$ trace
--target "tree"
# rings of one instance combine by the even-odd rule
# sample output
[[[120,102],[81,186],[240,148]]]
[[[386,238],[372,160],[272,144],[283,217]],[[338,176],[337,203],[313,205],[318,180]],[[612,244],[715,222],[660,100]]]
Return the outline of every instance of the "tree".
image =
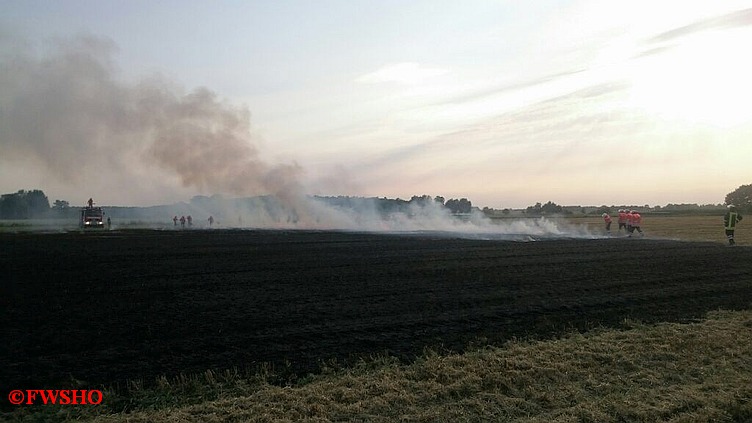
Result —
[[[422,196],[413,196],[409,202],[413,204],[418,204],[416,205],[424,206],[429,204],[433,201],[434,201],[430,195],[424,195]]]
[[[541,207],[541,212],[544,214],[549,214],[547,215],[555,214],[559,214],[563,212],[563,207],[553,202],[549,201]]]
[[[48,199],[41,190],[28,191],[20,190],[17,193],[0,195],[0,218],[9,219],[25,219],[42,216],[48,213],[50,208]]]
[[[541,213],[541,209],[542,203],[538,202],[533,206],[529,206],[525,209],[525,213],[528,214],[540,215]]]
[[[752,212],[752,183],[747,185],[743,185],[739,187],[735,190],[727,194],[725,198],[725,205],[736,205],[740,210],[748,212]]]
[[[445,206],[450,209],[452,213],[458,214],[465,213],[470,213],[472,209],[472,202],[465,198],[457,200],[458,199],[450,199],[446,201]]]
[[[19,193],[7,194],[0,195],[0,218],[5,219],[27,219],[29,215],[28,205],[20,194],[24,191],[19,191]]]
[[[525,213],[535,215],[544,215],[563,214],[568,214],[568,212],[565,212],[562,206],[558,205],[551,201],[546,202],[548,203],[542,204],[538,202],[533,206],[527,206]]]
[[[53,209],[61,211],[67,209],[70,205],[68,201],[62,200],[55,200],[53,204]]]
[[[32,216],[36,216],[45,214],[49,211],[50,207],[49,201],[46,195],[40,190],[35,190],[31,191],[26,191],[26,200],[28,203],[30,211]]]

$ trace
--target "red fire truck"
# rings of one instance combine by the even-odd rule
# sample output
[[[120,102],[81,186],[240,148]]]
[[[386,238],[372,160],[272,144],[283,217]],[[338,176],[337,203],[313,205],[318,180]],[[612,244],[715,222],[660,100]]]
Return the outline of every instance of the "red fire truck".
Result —
[[[80,227],[84,229],[97,228],[105,228],[104,214],[105,214],[101,207],[97,207],[89,206],[81,209],[80,215],[80,219],[79,223]]]

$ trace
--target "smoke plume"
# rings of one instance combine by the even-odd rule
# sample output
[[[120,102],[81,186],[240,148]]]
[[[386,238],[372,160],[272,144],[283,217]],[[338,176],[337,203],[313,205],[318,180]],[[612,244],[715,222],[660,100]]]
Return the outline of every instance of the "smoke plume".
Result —
[[[217,210],[217,201],[193,201],[182,210],[168,211],[206,217],[211,214],[222,220],[223,227],[346,229],[374,231],[442,231],[494,238],[521,239],[532,236],[589,236],[585,230],[563,231],[550,221],[492,223],[479,212],[461,220],[451,216],[446,208],[432,201],[411,206],[408,210],[386,213],[373,202],[366,200],[349,207],[340,207],[306,195],[301,181],[303,170],[295,163],[272,164],[263,160],[252,135],[250,112],[245,106],[236,106],[220,99],[215,92],[202,87],[187,92],[176,84],[157,76],[131,83],[119,79],[113,58],[118,48],[111,41],[91,36],[56,41],[50,50],[40,53],[0,35],[0,164],[7,166],[21,164],[48,182],[121,195],[151,189],[155,186],[173,187],[177,184],[195,193],[224,194],[257,198],[250,202],[236,202]],[[92,195],[82,192],[81,202]]]
[[[176,177],[184,187],[194,188],[200,192],[248,195],[270,194],[285,197],[298,187],[301,170],[296,164],[272,165],[261,160],[251,135],[250,114],[246,107],[232,105],[219,99],[215,93],[206,88],[199,88],[186,93],[174,84],[156,76],[130,85],[117,79],[113,59],[116,48],[112,42],[91,36],[81,36],[73,40],[57,41],[50,53],[39,55],[17,49],[3,52],[0,73],[0,149],[3,159],[21,159],[41,164],[48,177],[79,185],[82,179],[99,172],[110,174],[158,171]],[[140,175],[132,175],[138,182]]]

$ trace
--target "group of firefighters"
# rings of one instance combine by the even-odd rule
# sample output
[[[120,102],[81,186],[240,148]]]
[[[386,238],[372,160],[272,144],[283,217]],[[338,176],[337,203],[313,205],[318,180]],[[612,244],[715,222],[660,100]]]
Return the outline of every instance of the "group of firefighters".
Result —
[[[192,216],[188,215],[187,217],[182,215],[179,219],[176,215],[173,218],[174,226],[177,227],[179,221],[182,228],[184,228],[187,221],[187,223],[190,228],[193,224]],[[210,227],[214,224],[214,220],[213,216],[209,216],[207,220]]]
[[[190,216],[182,216],[179,218],[176,216],[173,217],[174,226],[177,226],[179,220],[181,227],[185,228],[186,222],[187,222],[189,227],[192,226],[192,216],[188,215]]]
[[[618,230],[620,233],[623,227],[626,233],[630,238],[636,230],[641,236],[645,236],[641,229],[642,217],[638,211],[634,210],[620,209],[618,212]],[[725,232],[729,245],[735,245],[734,233],[737,223],[742,220],[742,216],[738,212],[734,205],[728,205],[728,211],[724,216],[724,226]],[[610,234],[611,232],[612,217],[607,213],[603,213],[602,216],[604,220],[606,232]]]
[[[618,231],[624,230],[626,234],[631,237],[636,230],[641,236],[645,236],[641,229],[642,217],[637,210],[620,209],[618,212]],[[613,220],[608,213],[603,213],[602,216],[605,222],[606,231],[610,234],[611,225]]]

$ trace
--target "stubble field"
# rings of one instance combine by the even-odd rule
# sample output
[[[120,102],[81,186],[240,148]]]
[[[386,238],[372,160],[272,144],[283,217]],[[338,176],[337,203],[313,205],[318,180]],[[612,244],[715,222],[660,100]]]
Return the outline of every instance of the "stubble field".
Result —
[[[0,352],[2,392],[18,389],[113,386],[128,380],[152,381],[159,377],[235,368],[254,369],[267,362],[290,376],[317,372],[322,362],[334,360],[344,363],[382,353],[410,361],[429,348],[462,352],[469,344],[500,345],[513,338],[545,338],[576,330],[618,326],[628,319],[649,323],[693,321],[716,309],[749,309],[752,302],[752,248],[729,248],[718,242],[686,242],[658,239],[567,239],[524,242],[472,240],[423,234],[401,235],[305,231],[133,231],[0,234],[0,266],[3,276],[1,302],[4,339]]]

